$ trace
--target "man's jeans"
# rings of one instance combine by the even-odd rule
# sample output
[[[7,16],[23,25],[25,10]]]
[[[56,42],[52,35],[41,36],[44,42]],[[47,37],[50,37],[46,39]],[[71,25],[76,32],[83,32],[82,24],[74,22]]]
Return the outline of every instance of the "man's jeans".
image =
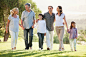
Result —
[[[32,45],[33,35],[33,28],[29,28],[31,29],[24,29],[24,37],[26,49],[30,49],[28,48],[33,46]],[[28,31],[29,33],[29,44],[28,41]]]
[[[39,38],[39,48],[43,49],[43,43],[44,37],[44,33],[37,33]]]

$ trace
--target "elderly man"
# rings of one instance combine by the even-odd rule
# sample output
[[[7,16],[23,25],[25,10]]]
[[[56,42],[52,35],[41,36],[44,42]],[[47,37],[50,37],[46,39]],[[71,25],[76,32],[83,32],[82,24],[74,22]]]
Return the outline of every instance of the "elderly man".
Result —
[[[35,13],[31,10],[31,6],[30,3],[26,3],[25,5],[25,9],[27,9],[22,12],[21,21],[21,26],[24,31],[24,35],[25,45],[26,46],[25,50],[28,50],[30,46],[31,51],[32,49],[32,44],[33,34],[33,30],[35,22]],[[29,33],[29,44],[28,41],[28,31]]]

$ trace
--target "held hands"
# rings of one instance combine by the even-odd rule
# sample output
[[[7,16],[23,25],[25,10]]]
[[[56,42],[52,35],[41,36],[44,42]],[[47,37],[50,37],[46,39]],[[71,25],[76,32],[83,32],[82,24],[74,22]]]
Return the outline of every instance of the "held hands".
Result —
[[[34,25],[32,25],[32,28],[34,28]]]
[[[25,29],[22,25],[22,29],[24,30]]]
[[[19,26],[24,30],[25,29],[24,26],[23,27],[20,23]],[[32,28],[34,28],[34,25],[32,25]]]
[[[63,26],[65,24],[63,21]]]
[[[78,38],[76,37],[75,37],[76,39]]]
[[[46,33],[43,35],[46,36]]]
[[[67,29],[67,33],[69,31],[68,27]]]
[[[19,25],[24,31],[25,28],[20,24]]]

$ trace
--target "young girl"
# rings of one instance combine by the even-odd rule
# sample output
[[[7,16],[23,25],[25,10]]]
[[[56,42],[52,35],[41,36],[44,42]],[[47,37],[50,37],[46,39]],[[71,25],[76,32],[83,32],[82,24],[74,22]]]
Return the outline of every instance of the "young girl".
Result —
[[[75,22],[73,20],[71,23],[70,30],[69,28],[68,33],[70,33],[69,39],[71,48],[71,51],[73,51],[73,44],[74,46],[74,51],[76,51],[76,45],[77,33],[77,28],[75,26]]]
[[[42,50],[43,48],[43,44],[44,36],[46,32],[46,23],[44,19],[44,16],[41,14],[38,15],[39,19],[37,21],[37,32],[39,39],[39,50]]]

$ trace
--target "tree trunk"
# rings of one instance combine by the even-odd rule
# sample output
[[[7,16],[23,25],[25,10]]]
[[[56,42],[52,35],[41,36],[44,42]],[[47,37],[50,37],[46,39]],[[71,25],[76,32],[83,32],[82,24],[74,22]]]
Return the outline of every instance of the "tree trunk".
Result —
[[[9,37],[9,30],[8,28],[8,33],[6,33],[6,27],[4,17],[4,12],[2,12],[3,16],[4,26],[5,30],[4,37],[4,41],[7,41]],[[3,10],[2,9],[2,11],[3,11]]]

